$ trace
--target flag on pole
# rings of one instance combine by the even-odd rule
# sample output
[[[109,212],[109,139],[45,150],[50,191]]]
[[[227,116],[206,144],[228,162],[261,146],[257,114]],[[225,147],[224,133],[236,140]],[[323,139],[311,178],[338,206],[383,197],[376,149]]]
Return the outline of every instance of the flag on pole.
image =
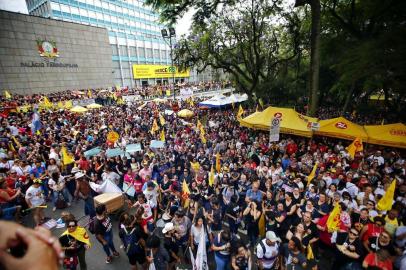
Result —
[[[335,203],[337,204],[335,205],[327,220],[326,227],[327,225],[328,232],[331,232],[338,231],[340,226],[340,221],[341,207],[339,203]]]
[[[307,187],[313,179],[314,179],[318,165],[318,162],[316,162],[310,174],[308,175],[307,180]]]
[[[12,96],[8,90],[5,90],[4,93],[5,98],[7,99],[11,99],[12,97]]]
[[[159,130],[159,127],[157,123],[156,119],[154,119],[153,124],[150,131],[152,133],[150,134],[155,134],[155,132]]]
[[[184,203],[183,207],[186,208],[188,207],[189,203],[189,197],[190,191],[188,186],[185,180],[183,180],[182,187],[182,198],[184,202],[182,203]]]
[[[219,173],[221,169],[220,153],[218,152],[217,151],[216,158],[216,169],[217,173]]]
[[[161,126],[164,126],[166,122],[164,118],[161,114],[159,114],[159,118]]]
[[[200,237],[197,251],[196,258],[196,270],[208,270],[207,256],[206,245],[206,232],[203,225],[203,227],[200,233]]]
[[[363,151],[363,146],[362,139],[360,138],[356,138],[346,149],[351,158],[354,159],[356,151],[357,152]]]
[[[41,103],[40,101],[40,106],[45,108],[49,109],[53,107],[53,105],[46,96],[43,96],[42,99]]]
[[[396,184],[396,179],[393,179],[390,185],[383,196],[378,202],[377,205],[377,209],[381,211],[388,211],[392,209],[394,199],[394,195]]]
[[[210,173],[209,178],[209,185],[211,188],[214,184],[214,182],[215,174],[213,165],[212,164]]]
[[[237,119],[241,118],[241,117],[244,112],[244,111],[240,103],[239,108],[237,114]]]
[[[71,154],[69,154],[65,146],[64,145],[61,149],[62,160],[62,164],[64,165],[68,165],[69,164],[74,163],[74,159]]]
[[[165,133],[163,129],[162,129],[160,133],[160,141],[166,142],[165,141]]]

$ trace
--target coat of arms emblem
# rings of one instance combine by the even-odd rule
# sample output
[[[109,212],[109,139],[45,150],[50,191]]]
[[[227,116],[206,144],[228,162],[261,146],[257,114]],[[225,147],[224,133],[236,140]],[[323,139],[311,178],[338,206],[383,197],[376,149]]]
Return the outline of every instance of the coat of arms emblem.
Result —
[[[38,51],[41,57],[44,57],[50,59],[54,59],[58,57],[59,57],[58,50],[54,41],[50,41],[41,39],[37,39],[37,43]]]

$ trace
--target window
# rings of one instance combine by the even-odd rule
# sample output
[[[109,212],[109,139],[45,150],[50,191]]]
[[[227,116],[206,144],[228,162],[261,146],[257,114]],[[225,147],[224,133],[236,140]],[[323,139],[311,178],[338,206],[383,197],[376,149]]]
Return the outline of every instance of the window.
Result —
[[[152,53],[152,49],[148,48],[146,50],[146,57],[148,58],[152,58],[153,57]]]
[[[139,57],[141,58],[145,58],[145,48],[138,48]]]
[[[130,46],[129,48],[130,56],[132,57],[136,57],[137,55],[136,47],[134,47]]]
[[[59,4],[54,2],[51,2],[51,9],[54,10],[60,11],[61,9]]]
[[[112,55],[118,55],[117,46],[115,45],[111,45],[112,51]]]
[[[122,45],[120,47],[120,55],[123,56],[128,56],[127,47]]]
[[[86,17],[88,17],[88,11],[84,9],[80,9],[79,12],[80,10],[80,15]]]
[[[154,58],[160,59],[158,58],[160,58],[160,54],[158,49],[154,49]]]

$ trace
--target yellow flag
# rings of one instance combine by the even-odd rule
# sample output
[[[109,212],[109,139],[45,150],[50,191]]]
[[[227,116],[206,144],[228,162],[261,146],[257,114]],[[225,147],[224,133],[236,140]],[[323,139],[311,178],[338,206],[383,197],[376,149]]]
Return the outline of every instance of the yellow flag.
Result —
[[[257,104],[256,108],[256,112],[259,112],[259,106]]]
[[[64,107],[66,109],[71,109],[73,106],[73,104],[71,100],[67,100],[66,102],[65,100]]]
[[[338,204],[337,202],[332,211],[329,215],[326,225],[328,230],[328,232],[332,232],[337,231],[339,230],[340,222],[341,207],[339,203]]]
[[[43,96],[42,102],[39,104],[42,104],[42,106],[48,109],[52,108],[53,106],[53,105],[46,96]]]
[[[183,180],[182,187],[182,195],[183,203],[184,201],[183,207],[186,208],[189,206],[189,197],[190,191],[188,186],[185,180]]]
[[[63,103],[61,102],[63,101],[59,101],[57,104],[57,108],[59,109],[63,109],[64,107]]]
[[[74,159],[68,152],[66,148],[66,147],[63,146],[61,149],[62,161],[63,165],[67,165],[73,163],[74,163]]]
[[[41,134],[40,130],[37,130],[36,133],[36,135],[41,135]]]
[[[210,173],[209,178],[209,183],[208,183],[210,187],[211,185],[211,188],[214,184],[214,179],[215,177],[214,168],[212,164]]]
[[[84,228],[77,226],[75,230],[71,234],[67,229],[62,235],[62,236],[67,235],[74,237],[77,240],[89,246],[90,247],[91,245],[89,236]]]
[[[217,152],[216,157],[216,171],[219,173],[221,169],[220,154],[221,153]]]
[[[190,98],[190,103],[188,104],[192,107],[194,107],[195,104],[194,103],[193,98]]]
[[[12,97],[12,96],[8,90],[5,90],[4,93],[6,99],[11,99]]]
[[[244,112],[243,108],[242,107],[240,103],[239,108],[237,115],[237,119],[241,118],[241,117]]]
[[[165,141],[165,134],[163,128],[160,133],[160,141],[166,142]]]
[[[13,136],[11,137],[18,148],[22,147],[21,146],[21,145],[17,139],[16,140],[15,136]]]
[[[318,162],[316,162],[310,174],[308,175],[307,180],[307,187],[313,179],[314,179],[316,171],[318,166]]]
[[[16,152],[16,148],[15,150],[14,146],[12,142],[9,142],[9,150],[13,152]]]
[[[378,202],[377,205],[377,209],[381,211],[387,211],[391,210],[393,205],[394,195],[396,184],[396,179],[393,179],[390,185],[383,196]]]
[[[159,130],[159,127],[157,123],[156,119],[154,119],[153,124],[150,131],[152,133],[150,134],[155,134],[155,132]]]
[[[314,257],[313,251],[310,243],[307,247],[307,260],[311,260],[315,258]]]
[[[87,93],[88,97],[88,98],[92,98],[92,92],[89,88]]]
[[[171,96],[171,91],[170,90],[166,90],[166,96]]]
[[[165,125],[166,122],[164,118],[161,114],[159,114],[159,118],[161,126]]]
[[[207,142],[206,138],[205,137],[204,133],[200,133],[200,138],[203,144],[206,144]]]
[[[357,152],[363,151],[363,146],[362,139],[360,138],[356,138],[346,149],[348,153],[351,157],[353,160],[355,156],[356,151]]]

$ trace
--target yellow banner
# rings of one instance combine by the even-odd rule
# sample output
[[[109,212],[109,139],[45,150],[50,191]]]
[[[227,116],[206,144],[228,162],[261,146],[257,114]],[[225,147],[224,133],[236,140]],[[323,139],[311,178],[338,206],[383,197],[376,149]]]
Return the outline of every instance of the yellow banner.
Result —
[[[134,64],[133,67],[133,75],[135,79],[139,79],[160,78],[172,78],[172,70],[170,65],[150,65]],[[190,70],[188,69],[184,70],[180,72],[177,67],[174,67],[175,71],[174,73],[174,77],[178,78],[189,77],[190,75]]]

